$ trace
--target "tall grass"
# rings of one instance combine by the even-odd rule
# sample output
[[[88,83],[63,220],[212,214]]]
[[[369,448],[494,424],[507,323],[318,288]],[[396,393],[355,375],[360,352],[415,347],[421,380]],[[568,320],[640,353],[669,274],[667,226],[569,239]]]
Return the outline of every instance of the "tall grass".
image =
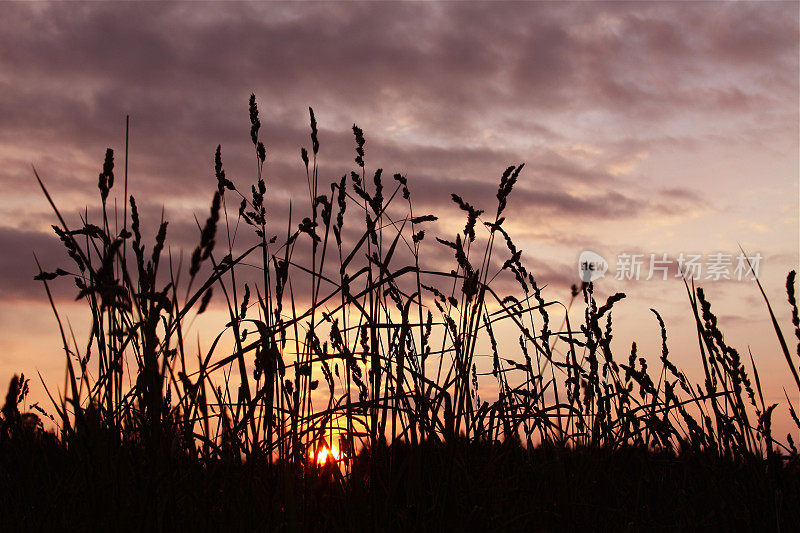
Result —
[[[794,442],[773,438],[771,420],[776,405],[766,405],[755,363],[728,346],[702,289],[685,284],[696,325],[704,382],[696,385],[670,359],[667,330],[657,310],[651,311],[661,330],[662,352],[657,364],[640,357],[635,342],[625,356],[612,353],[612,311],[624,293],[598,303],[591,283],[572,288],[572,302],[583,305],[583,322],[571,325],[567,306],[546,298],[506,228],[505,211],[524,165],[511,165],[501,173],[495,205],[472,206],[455,193],[451,198],[466,220],[458,234],[432,237],[437,216],[415,210],[413,181],[368,167],[365,134],[354,124],[355,169],[328,184],[321,176],[317,122],[310,108],[311,150],[300,150],[309,196],[305,210],[292,205],[288,221],[272,220],[268,211],[269,168],[254,95],[249,103],[254,183],[245,187],[226,177],[221,146],[216,149],[214,174],[217,182],[207,219],[198,222],[199,241],[188,258],[188,271],[167,246],[168,223],[161,220],[152,245],[146,245],[136,199],[126,196],[122,220],[108,204],[115,184],[115,155],[109,148],[98,181],[101,214],[96,222],[84,217],[78,227],[69,226],[38,174],[37,179],[59,222],[53,228],[72,262],[71,268],[39,273],[61,333],[68,377],[66,390],[50,395],[62,440],[90,431],[100,432],[113,443],[131,443],[152,451],[168,448],[204,462],[220,458],[306,465],[324,449],[336,448],[341,482],[345,482],[359,459],[374,453],[385,443],[517,442],[529,446],[620,448],[638,446],[661,452],[697,451],[728,458],[797,456]],[[58,278],[71,278],[91,315],[90,338],[79,343],[61,318],[49,287]],[[211,306],[226,310],[227,320],[203,351],[191,341],[191,322]],[[481,391],[483,351],[488,353],[497,399],[482,400]],[[800,390],[796,367],[800,352],[792,353],[767,302],[784,355]],[[799,333],[794,271],[786,281],[796,337]],[[450,268],[424,258],[437,245],[454,257]],[[15,418],[17,391],[3,412],[7,432]],[[795,408],[787,394],[788,409],[800,430]],[[124,192],[128,184],[126,153]]]

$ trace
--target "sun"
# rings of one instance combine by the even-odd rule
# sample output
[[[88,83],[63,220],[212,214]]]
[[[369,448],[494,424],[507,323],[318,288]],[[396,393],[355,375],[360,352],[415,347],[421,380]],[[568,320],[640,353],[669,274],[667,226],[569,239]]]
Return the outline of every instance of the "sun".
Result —
[[[329,462],[338,462],[341,458],[341,453],[339,449],[336,445],[329,447],[322,445],[316,455],[316,462],[321,465],[323,465]],[[309,452],[309,456],[312,461],[314,460],[314,451],[313,449]]]

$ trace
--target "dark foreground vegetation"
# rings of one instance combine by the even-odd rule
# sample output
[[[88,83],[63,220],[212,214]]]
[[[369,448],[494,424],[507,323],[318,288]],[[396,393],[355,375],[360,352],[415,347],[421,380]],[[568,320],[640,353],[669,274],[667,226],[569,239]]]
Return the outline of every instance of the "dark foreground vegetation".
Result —
[[[254,96],[250,100],[255,183],[240,189],[224,171],[221,146],[214,155],[216,186],[208,219],[197,222],[200,241],[186,259],[167,245],[167,222],[161,219],[152,245],[146,245],[136,200],[127,194],[127,170],[124,174],[122,206],[112,203],[115,178],[114,153],[109,149],[98,182],[101,206],[70,223],[38,179],[59,220],[54,228],[73,266],[39,272],[61,333],[67,363],[64,391],[42,382],[52,405],[26,407],[27,379],[12,379],[0,424],[0,528],[130,529],[415,530],[763,529],[788,531],[800,527],[799,457],[792,435],[774,437],[771,422],[774,409],[788,409],[797,428],[798,352],[791,350],[765,297],[786,366],[797,387],[782,405],[766,405],[755,362],[727,345],[703,290],[686,281],[704,374],[697,384],[670,360],[667,332],[658,311],[651,311],[661,330],[662,352],[648,359],[634,344],[622,356],[614,353],[611,315],[624,293],[597,303],[592,283],[573,288],[569,304],[547,299],[504,225],[506,208],[523,166],[510,166],[502,173],[494,206],[473,206],[454,193],[451,198],[466,220],[456,235],[432,238],[438,217],[414,211],[412,184],[400,173],[388,179],[380,169],[367,173],[364,133],[354,124],[357,169],[325,185],[320,183],[318,128],[311,111],[311,152],[301,149],[309,197],[307,208],[290,207],[288,223],[270,219],[267,150],[259,139],[260,120]],[[89,339],[79,340],[55,304],[50,285],[71,278],[91,317]],[[225,310],[226,319],[212,335],[191,329],[195,319],[212,308]],[[794,271],[785,284],[796,338],[800,341]],[[568,312],[573,305],[583,305],[583,319],[573,327]],[[441,250],[452,258],[452,267],[441,265]]]
[[[763,459],[732,460],[697,451],[680,456],[630,447],[620,449],[544,447],[529,451],[517,445],[459,442],[396,446],[356,460],[346,483],[335,465],[305,467],[219,459],[205,463],[167,448],[157,455],[127,446],[109,447],[104,438],[75,439],[67,447],[51,438],[20,438],[0,444],[2,480],[5,485],[0,506],[0,527],[4,530],[108,530],[435,531],[794,531],[800,522],[800,470],[797,463],[768,465]]]

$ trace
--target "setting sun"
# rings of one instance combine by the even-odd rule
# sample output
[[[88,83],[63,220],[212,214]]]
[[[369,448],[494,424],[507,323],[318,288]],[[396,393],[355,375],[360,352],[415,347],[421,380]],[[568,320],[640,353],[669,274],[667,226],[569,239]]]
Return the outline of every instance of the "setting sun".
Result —
[[[341,453],[339,449],[335,444],[329,448],[326,446],[321,446],[316,454],[316,462],[321,465],[323,465],[329,462],[338,462],[341,458]],[[309,457],[314,461],[314,450],[312,449],[309,453]]]

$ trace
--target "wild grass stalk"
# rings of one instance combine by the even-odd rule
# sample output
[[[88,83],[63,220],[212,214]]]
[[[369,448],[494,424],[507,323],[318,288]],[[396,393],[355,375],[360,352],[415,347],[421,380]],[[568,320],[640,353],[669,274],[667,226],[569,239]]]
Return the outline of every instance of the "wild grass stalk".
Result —
[[[38,174],[37,179],[59,222],[53,227],[73,263],[72,270],[39,271],[62,337],[68,384],[53,401],[63,439],[83,432],[90,417],[118,442],[135,442],[152,451],[178,445],[182,453],[206,462],[219,458],[302,464],[336,445],[341,472],[352,473],[359,450],[376,450],[385,443],[515,442],[570,447],[620,448],[634,445],[669,452],[696,450],[733,458],[796,451],[772,438],[771,418],[776,405],[767,406],[752,356],[748,370],[736,349],[728,346],[702,289],[685,284],[697,331],[704,383],[696,385],[670,360],[666,325],[655,309],[663,346],[655,371],[634,345],[626,358],[614,357],[612,311],[626,295],[616,293],[599,306],[592,283],[573,288],[570,306],[546,298],[505,226],[506,210],[524,165],[511,165],[501,174],[495,206],[473,206],[455,193],[451,198],[467,220],[455,237],[429,239],[438,217],[414,210],[411,181],[399,173],[386,180],[382,168],[367,172],[365,133],[354,124],[356,169],[325,186],[321,184],[320,132],[313,109],[309,109],[311,150],[301,149],[310,204],[304,208],[290,203],[288,225],[272,219],[269,210],[269,165],[255,96],[250,97],[249,112],[255,163],[254,183],[247,187],[235,184],[226,174],[220,145],[213,156],[216,186],[207,219],[197,222],[199,241],[189,258],[188,276],[181,274],[182,259],[167,246],[168,223],[162,216],[150,252],[146,251],[136,199],[127,196],[127,136],[123,220],[110,207],[114,183],[114,153],[108,149],[98,181],[100,200],[99,226],[84,213],[77,230],[68,225]],[[62,321],[48,286],[57,278],[72,278],[92,317],[89,338],[82,349]],[[190,348],[191,321],[211,308],[226,310],[228,320],[204,350]],[[794,359],[768,301],[767,306],[784,356],[800,390]],[[443,245],[453,256],[453,267],[425,262],[424,250]],[[800,338],[793,272],[786,285],[796,337]],[[573,327],[568,312],[583,297],[583,323]],[[483,398],[489,379],[496,381],[496,391]],[[787,405],[800,430],[793,403]]]

